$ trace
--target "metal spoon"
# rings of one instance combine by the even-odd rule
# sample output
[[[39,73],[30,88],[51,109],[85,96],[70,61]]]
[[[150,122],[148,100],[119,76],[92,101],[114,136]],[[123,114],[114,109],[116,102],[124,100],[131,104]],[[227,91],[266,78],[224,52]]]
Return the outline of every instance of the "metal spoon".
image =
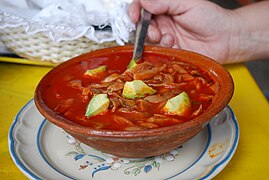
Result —
[[[136,36],[134,50],[132,59],[129,64],[128,67],[129,69],[135,66],[140,59],[141,59],[144,49],[145,38],[146,38],[148,28],[151,18],[152,14],[147,11],[148,10],[142,9],[141,8],[141,13],[140,20],[137,25]]]

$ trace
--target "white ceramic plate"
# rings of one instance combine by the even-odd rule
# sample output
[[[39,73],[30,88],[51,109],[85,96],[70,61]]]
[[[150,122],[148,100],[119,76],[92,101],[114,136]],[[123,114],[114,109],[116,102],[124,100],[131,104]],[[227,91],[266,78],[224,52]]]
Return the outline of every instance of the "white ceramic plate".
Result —
[[[124,178],[133,179],[211,179],[217,175],[228,163],[231,159],[237,147],[239,139],[239,127],[235,115],[230,107],[226,107],[219,115],[215,117],[203,131],[192,139],[176,149],[164,155],[149,158],[139,159],[133,159],[119,158],[103,153],[78,142],[72,137],[59,128],[49,122],[39,113],[34,104],[33,99],[20,110],[10,129],[9,136],[9,148],[12,159],[18,168],[30,179],[120,179]]]

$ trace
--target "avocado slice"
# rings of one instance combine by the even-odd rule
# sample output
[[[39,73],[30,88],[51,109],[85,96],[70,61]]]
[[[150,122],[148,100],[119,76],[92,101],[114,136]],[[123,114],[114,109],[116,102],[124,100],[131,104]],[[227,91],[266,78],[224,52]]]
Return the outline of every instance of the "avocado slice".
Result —
[[[123,96],[124,97],[130,99],[139,98],[143,97],[147,94],[151,95],[155,93],[157,91],[155,90],[142,81],[140,80],[132,80],[134,81],[126,82],[125,82],[122,94]]]
[[[85,116],[89,117],[105,113],[108,109],[109,103],[110,102],[108,97],[107,94],[96,94],[98,95],[94,95],[92,99],[90,101],[87,108]]]
[[[191,108],[191,104],[190,99],[187,93],[185,92],[183,92],[168,100],[165,105],[162,109],[162,111],[166,114],[176,115],[184,117],[188,116],[190,113]]]
[[[85,75],[93,77],[97,77],[98,75],[99,74],[106,71],[106,66],[102,65],[104,66],[100,66],[96,68],[87,70],[85,73]]]
[[[136,61],[132,59],[129,64],[128,67],[128,69],[131,69],[137,65]]]

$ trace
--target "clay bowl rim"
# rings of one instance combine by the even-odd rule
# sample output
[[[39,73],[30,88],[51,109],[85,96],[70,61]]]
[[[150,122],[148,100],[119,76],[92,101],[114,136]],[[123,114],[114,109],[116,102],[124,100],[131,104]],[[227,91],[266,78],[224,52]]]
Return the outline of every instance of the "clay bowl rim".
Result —
[[[36,88],[35,92],[34,99],[36,106],[39,111],[47,120],[56,125],[64,129],[64,130],[72,132],[76,134],[84,135],[93,137],[120,138],[137,138],[155,136],[166,134],[174,132],[179,132],[186,129],[190,130],[200,125],[204,126],[217,114],[227,106],[232,97],[234,89],[234,85],[233,80],[229,72],[223,66],[212,59],[203,55],[190,51],[169,48],[153,46],[145,46],[144,52],[149,53],[154,53],[171,56],[178,56],[176,57],[184,56],[184,61],[192,63],[199,66],[202,70],[206,71],[211,74],[213,79],[216,80],[220,75],[222,78],[218,80],[220,86],[220,90],[215,96],[211,104],[204,113],[198,116],[191,120],[181,124],[170,126],[153,129],[140,130],[136,131],[122,131],[104,130],[100,130],[80,125],[73,122],[55,113],[54,111],[47,107],[42,98],[41,91],[42,84],[46,81],[48,77],[56,71],[56,72],[62,68],[69,65],[86,59],[91,57],[95,57],[101,55],[109,54],[117,51],[133,53],[133,46],[129,45],[125,46],[119,46],[102,49],[90,52],[80,55],[58,65],[48,72],[40,81]]]

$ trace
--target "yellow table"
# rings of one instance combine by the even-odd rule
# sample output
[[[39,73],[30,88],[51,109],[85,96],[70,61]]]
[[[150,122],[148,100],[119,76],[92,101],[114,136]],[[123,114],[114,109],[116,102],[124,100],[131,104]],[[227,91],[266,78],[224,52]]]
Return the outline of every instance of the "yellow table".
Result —
[[[236,64],[227,66],[235,82],[235,92],[230,104],[238,120],[240,128],[240,138],[238,147],[236,152],[230,163],[226,167],[215,179],[225,179],[229,180],[236,179],[267,179],[269,174],[269,165],[268,167],[269,157],[268,153],[269,151],[269,108],[267,101],[246,68],[243,64]],[[14,164],[10,156],[8,148],[8,132],[11,124],[14,118],[23,105],[33,98],[34,91],[37,84],[43,75],[51,69],[50,67],[25,65],[19,64],[5,63],[1,62],[0,65],[0,158],[0,179],[27,179]]]

